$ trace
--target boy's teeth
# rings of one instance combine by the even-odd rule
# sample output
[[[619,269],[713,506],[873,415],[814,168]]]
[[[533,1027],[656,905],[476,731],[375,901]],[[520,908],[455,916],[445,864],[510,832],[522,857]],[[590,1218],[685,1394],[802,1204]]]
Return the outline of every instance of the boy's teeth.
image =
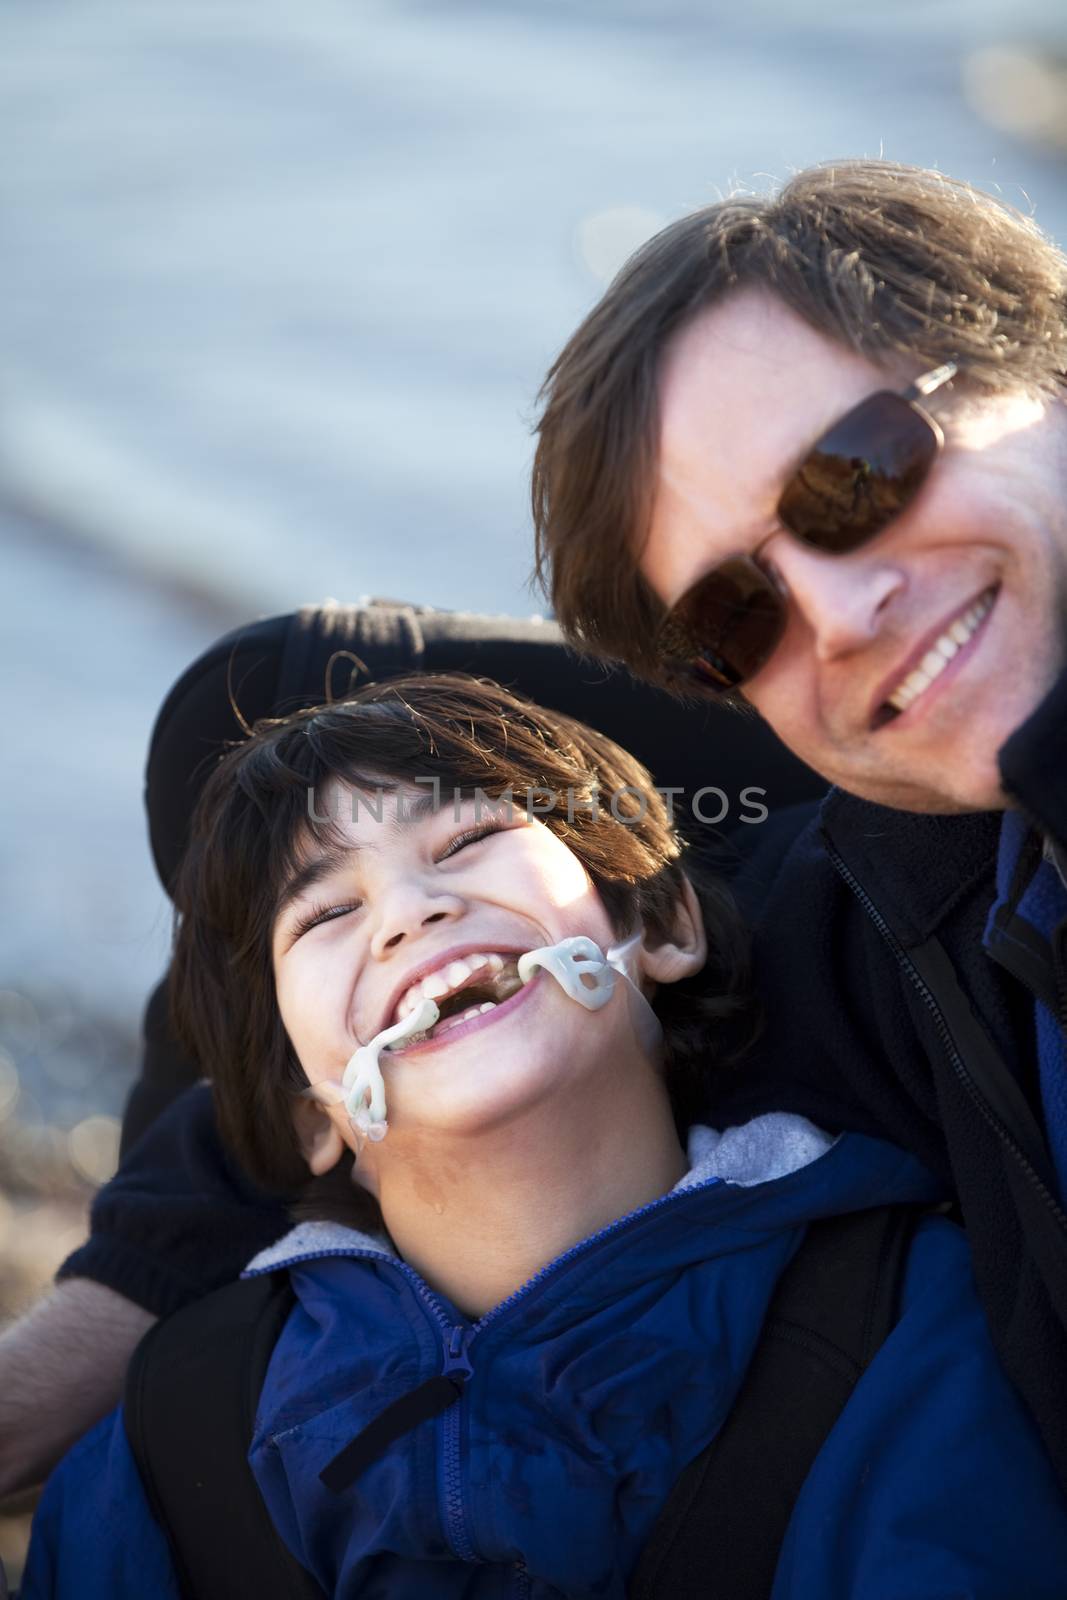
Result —
[[[430,1030],[430,1034],[441,1032],[457,1024],[478,1016],[485,1012],[496,1008],[496,1002],[488,1001],[478,1005],[472,1006],[461,1013],[449,1017],[437,1025],[435,1029]]]
[[[968,642],[991,609],[995,599],[995,591],[991,590],[974,603],[962,616],[956,619],[923,658],[919,666],[911,672],[888,698],[886,703],[898,711],[904,711],[940,674],[962,646]]]
[[[498,953],[474,953],[467,957],[455,959],[410,987],[398,1004],[396,1014],[398,1019],[402,1019],[421,1004],[424,998],[439,999],[461,987],[473,973],[481,971],[495,977],[504,969],[505,959]]]

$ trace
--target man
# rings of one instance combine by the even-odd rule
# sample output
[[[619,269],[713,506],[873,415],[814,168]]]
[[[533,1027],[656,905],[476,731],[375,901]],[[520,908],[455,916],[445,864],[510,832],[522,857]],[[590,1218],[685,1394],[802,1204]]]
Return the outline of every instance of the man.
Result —
[[[768,1019],[758,1053],[712,1110],[721,1125],[782,1106],[824,1125],[880,1133],[907,1147],[954,1185],[973,1245],[977,1278],[1000,1356],[1035,1416],[1067,1488],[1067,1224],[1062,1207],[1067,1121],[1063,1034],[1067,897],[1061,874],[1067,823],[1067,683],[1063,675],[1067,580],[1067,523],[1060,503],[1065,430],[1057,386],[1067,365],[1067,262],[1027,221],[975,191],[936,175],[878,163],[847,163],[798,175],[775,200],[731,200],[672,226],[641,250],[572,339],[548,377],[533,484],[539,567],[565,630],[584,648],[623,660],[652,681],[699,682],[758,710],[793,749],[839,787],[780,861],[758,853],[743,886],[761,921],[755,959]]]
[[[769,1012],[759,1071],[739,1083],[728,1108],[751,1115],[775,1080],[777,1102],[819,1117],[851,1097],[856,1125],[874,1124],[952,1178],[972,1240],[977,1277],[1002,1359],[1034,1411],[1067,1485],[1067,885],[1067,414],[1060,387],[1067,364],[1067,261],[1028,221],[973,190],[931,172],[856,161],[800,173],[774,200],[733,200],[683,219],[650,241],[626,267],[559,357],[546,382],[533,489],[540,570],[569,637],[652,678],[752,705],[792,750],[838,786],[780,866],[756,874],[764,893],[756,968]]]

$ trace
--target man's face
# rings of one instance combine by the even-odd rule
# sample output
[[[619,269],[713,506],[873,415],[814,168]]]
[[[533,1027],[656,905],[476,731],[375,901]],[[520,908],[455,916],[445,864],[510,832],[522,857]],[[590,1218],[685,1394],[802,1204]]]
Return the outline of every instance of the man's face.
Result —
[[[1067,407],[1013,396],[970,402],[941,390],[926,403],[945,430],[946,445],[915,501],[868,545],[847,556],[828,556],[807,548],[782,529],[774,510],[789,473],[823,431],[870,392],[906,385],[919,371],[887,372],[819,335],[774,297],[746,289],[699,316],[669,345],[661,367],[659,463],[650,533],[639,567],[660,600],[671,606],[702,574],[730,555],[755,553],[788,590],[788,624],[773,657],[744,687],[746,696],[793,751],[829,780],[865,798],[907,810],[944,812],[996,808],[1005,804],[997,767],[997,750],[1038,705],[1064,664],[1067,621]],[[887,702],[947,636],[957,647],[947,665],[914,694],[904,711],[895,714]]]

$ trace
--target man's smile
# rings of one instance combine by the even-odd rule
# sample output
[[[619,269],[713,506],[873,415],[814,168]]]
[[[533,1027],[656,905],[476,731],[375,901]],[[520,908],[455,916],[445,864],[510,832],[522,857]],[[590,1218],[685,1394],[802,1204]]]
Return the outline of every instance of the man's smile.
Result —
[[[873,697],[870,728],[873,732],[898,723],[915,707],[928,705],[934,684],[944,689],[975,651],[978,639],[995,604],[1000,587],[993,584],[935,625],[901,663],[884,679]],[[910,727],[914,714],[907,719]]]

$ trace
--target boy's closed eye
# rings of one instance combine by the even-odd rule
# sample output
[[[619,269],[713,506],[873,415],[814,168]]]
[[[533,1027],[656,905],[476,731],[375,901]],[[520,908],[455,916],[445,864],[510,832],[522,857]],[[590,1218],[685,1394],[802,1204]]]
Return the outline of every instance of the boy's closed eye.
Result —
[[[324,922],[336,920],[349,912],[360,909],[364,902],[360,898],[331,905],[317,903],[297,919],[292,929],[292,939],[294,943],[314,927]],[[510,831],[509,827],[498,820],[479,824],[452,837],[444,851],[435,860],[443,862],[467,847],[479,843],[492,835]]]

